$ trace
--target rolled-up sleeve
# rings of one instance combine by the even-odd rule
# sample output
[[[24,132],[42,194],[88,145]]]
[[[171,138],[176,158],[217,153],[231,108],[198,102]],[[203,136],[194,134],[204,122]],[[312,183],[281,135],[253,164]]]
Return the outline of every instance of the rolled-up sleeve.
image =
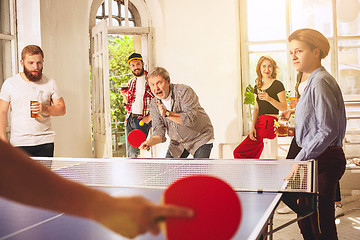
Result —
[[[179,91],[180,101],[182,104],[182,108],[180,114],[183,126],[191,127],[195,125],[197,120],[197,118],[198,110],[200,106],[198,97],[194,90],[192,88],[188,87],[189,88],[182,88],[180,92]]]
[[[156,103],[156,99],[155,98],[151,100],[150,107],[150,113],[152,120],[153,132],[152,136],[157,135],[161,137],[162,138],[162,142],[165,142],[166,140],[166,124],[163,118],[160,114]]]

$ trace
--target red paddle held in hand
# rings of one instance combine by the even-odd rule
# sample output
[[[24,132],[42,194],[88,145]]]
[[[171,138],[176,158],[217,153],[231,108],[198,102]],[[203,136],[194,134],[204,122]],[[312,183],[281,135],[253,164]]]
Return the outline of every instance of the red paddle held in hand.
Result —
[[[236,232],[240,224],[242,211],[240,201],[236,193],[229,184],[218,178],[206,175],[196,175],[179,179],[168,187],[164,193],[163,200],[165,204],[172,204],[189,208],[194,210],[195,214],[193,218],[189,219],[170,218],[166,219],[165,228],[164,232],[168,240],[197,240],[201,239],[212,240],[222,240],[231,239]]]
[[[128,141],[130,145],[136,148],[138,148],[146,139],[146,135],[141,130],[137,129],[135,129],[130,132],[127,138]]]

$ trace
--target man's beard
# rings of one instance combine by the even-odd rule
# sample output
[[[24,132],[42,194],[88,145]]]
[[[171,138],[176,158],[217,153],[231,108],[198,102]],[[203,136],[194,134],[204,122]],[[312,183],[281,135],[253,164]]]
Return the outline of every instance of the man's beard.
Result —
[[[32,82],[36,82],[40,80],[42,77],[42,67],[39,71],[38,69],[38,73],[37,75],[33,75],[31,71],[29,71],[24,65],[24,73],[28,80]]]
[[[137,77],[142,76],[143,75],[145,71],[144,68],[142,68],[140,73],[138,74],[134,73],[136,72],[134,71],[139,69],[135,69],[132,73]]]

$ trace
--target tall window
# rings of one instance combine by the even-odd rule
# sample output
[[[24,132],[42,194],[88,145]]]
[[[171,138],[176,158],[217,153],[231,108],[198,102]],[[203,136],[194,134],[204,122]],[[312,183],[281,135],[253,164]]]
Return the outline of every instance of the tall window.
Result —
[[[240,1],[241,16],[244,16],[241,20],[243,30],[241,35],[242,53],[242,85],[243,93],[249,84],[254,85],[254,81],[256,77],[255,69],[257,61],[261,55],[269,55],[278,63],[280,70],[277,78],[282,81],[287,91],[293,92],[296,79],[296,73],[290,61],[288,47],[287,37],[294,31],[301,28],[312,28],[317,30],[324,34],[328,39],[331,45],[331,50],[329,54],[322,62],[325,67],[337,80],[342,90],[345,100],[360,100],[360,5],[358,0],[278,0],[274,1],[262,0],[253,1],[251,0]],[[245,132],[249,130],[249,118],[244,125]],[[249,108],[244,108],[244,116],[250,116],[249,112]]]
[[[17,72],[17,62],[16,41],[15,8],[15,0],[0,0],[0,64],[0,88],[5,80],[13,75]],[[10,131],[10,124],[8,124],[6,131],[8,135]]]
[[[142,28],[140,15],[135,6],[128,0],[105,0],[100,6],[97,12],[96,21],[106,20],[108,29],[108,53],[109,57],[108,61],[109,65],[109,81],[111,122],[112,140],[112,156],[121,157],[125,156],[125,128],[124,124],[126,113],[123,103],[123,98],[121,94],[121,83],[127,83],[133,76],[127,62],[127,58],[134,52],[138,52],[142,54],[146,63],[145,57],[148,53],[143,49],[147,46],[146,39],[148,32],[148,28]]]
[[[133,13],[132,13],[135,8],[130,2],[125,2],[125,0],[112,0],[111,2],[111,6],[109,6],[109,1],[105,0],[101,5],[101,6],[98,11],[96,18],[97,22],[102,20],[105,19],[108,21],[109,26],[115,26],[132,27],[139,26],[136,24],[138,24]],[[135,14],[136,16],[137,14],[137,10]]]
[[[16,34],[15,25],[15,20],[14,0],[0,0],[0,60],[1,64],[0,65],[0,87],[4,81],[9,77],[16,73],[16,52],[15,43],[16,39],[15,32]]]

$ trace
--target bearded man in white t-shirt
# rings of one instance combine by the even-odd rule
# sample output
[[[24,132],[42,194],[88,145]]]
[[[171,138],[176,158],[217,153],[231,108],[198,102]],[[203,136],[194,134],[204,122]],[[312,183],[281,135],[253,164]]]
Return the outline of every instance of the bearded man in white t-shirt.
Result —
[[[57,87],[55,80],[49,78],[42,73],[44,56],[42,49],[38,46],[34,45],[28,45],[23,49],[20,62],[23,68],[23,72],[9,78],[3,83],[0,94],[0,140],[7,142],[6,130],[7,122],[7,116],[10,106],[10,119],[11,123],[10,140],[11,144],[22,149],[31,156],[53,157],[54,147],[55,133],[51,126],[51,116],[63,116],[66,111],[65,103]],[[37,101],[31,104],[30,101]]]
[[[127,111],[127,115],[125,121],[125,127],[126,137],[133,129],[138,129],[145,133],[146,138],[151,127],[150,102],[154,96],[145,78],[147,73],[144,69],[144,63],[141,54],[137,53],[132,53],[128,58],[129,67],[134,75],[134,77],[128,81],[128,91],[121,91],[124,101],[124,105]],[[126,142],[127,152],[127,157],[133,158],[137,158],[140,149],[132,147],[128,142]]]

